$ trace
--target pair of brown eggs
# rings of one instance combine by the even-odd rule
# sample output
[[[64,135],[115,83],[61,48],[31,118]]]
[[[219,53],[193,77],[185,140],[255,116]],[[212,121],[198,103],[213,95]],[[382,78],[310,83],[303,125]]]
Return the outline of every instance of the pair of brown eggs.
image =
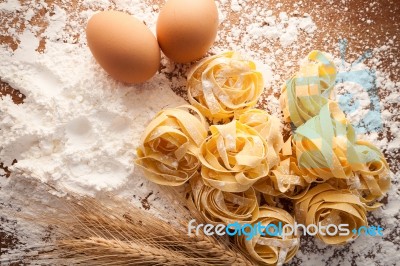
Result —
[[[187,63],[203,57],[215,41],[218,25],[218,11],[214,0],[169,0],[161,10],[157,22],[157,39],[143,22],[128,14],[116,11],[104,11],[96,14],[89,20],[86,31],[88,45],[95,59],[110,76],[117,80],[128,83],[140,83],[149,79],[158,71],[160,64],[160,48],[167,57],[176,63]]]

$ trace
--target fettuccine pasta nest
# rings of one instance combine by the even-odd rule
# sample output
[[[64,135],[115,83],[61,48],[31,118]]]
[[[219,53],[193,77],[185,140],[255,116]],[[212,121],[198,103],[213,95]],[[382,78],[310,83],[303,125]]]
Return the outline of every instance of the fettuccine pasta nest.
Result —
[[[189,72],[187,85],[189,102],[194,106],[205,116],[215,123],[220,121],[227,122],[235,116],[255,106],[264,88],[264,83],[262,75],[256,68],[256,64],[252,61],[243,59],[241,55],[235,52],[227,52],[207,58],[201,61]]]
[[[283,137],[280,128],[281,124],[280,120],[276,117],[272,116],[267,112],[263,110],[257,109],[250,109],[244,113],[239,116],[238,121],[256,130],[267,143],[268,147],[268,157],[269,167],[271,168],[277,165],[280,161],[279,154],[283,146]]]
[[[268,143],[260,136],[256,130],[243,124],[237,120],[233,120],[227,124],[221,125],[214,125],[210,127],[211,135],[200,147],[199,158],[202,165],[201,170],[201,174],[206,184],[221,190],[229,192],[242,192],[247,190],[258,180],[265,176],[269,173],[269,164],[267,159],[268,151]]]
[[[390,186],[390,177],[389,167],[383,155],[375,146],[368,142],[356,139],[355,131],[351,124],[346,120],[344,115],[336,103],[331,102],[321,108],[321,113],[311,119],[297,129],[294,136],[297,159],[301,171],[309,173],[307,175],[303,175],[309,183],[316,182],[328,182],[338,188],[350,189],[360,196],[361,200],[368,205],[368,209],[376,209],[381,204],[375,204],[376,200],[385,195]]]
[[[291,199],[297,199],[303,197],[308,190],[311,184],[307,182],[302,171],[299,168],[297,164],[296,158],[292,156],[288,156],[281,161],[275,168],[270,171],[269,175],[261,179],[254,184],[254,188],[258,191],[264,194],[264,196],[268,198],[268,200],[271,204],[275,205],[274,201],[274,197],[281,197]]]
[[[253,188],[243,192],[231,193],[233,192],[227,192],[205,185],[201,177],[200,176],[190,179],[191,191],[191,199],[195,206],[201,213],[207,222],[212,224],[221,223],[227,224],[236,222],[243,223],[253,223],[259,216],[259,209],[257,195]]]
[[[290,214],[282,209],[268,206],[262,206],[260,209],[260,213],[259,218],[252,224],[253,228],[258,223],[268,228],[268,233],[264,231],[264,236],[257,234],[250,240],[246,240],[246,235],[237,236],[236,240],[239,246],[247,251],[256,261],[258,265],[281,265],[287,262],[294,257],[299,247],[300,243],[298,236],[291,234],[288,236],[284,237],[282,233],[277,232],[273,232],[275,228],[279,228],[281,222],[282,229],[287,224],[294,227],[294,219]]]
[[[373,210],[381,206],[383,204],[376,202],[388,192],[391,183],[389,166],[381,151],[372,144],[366,141],[358,140],[356,144],[358,145],[360,152],[364,157],[364,162],[360,166],[355,169],[355,181],[352,182],[358,185],[354,186],[354,187],[358,193],[362,202],[366,203],[368,205],[368,209]]]
[[[176,186],[184,184],[187,181],[195,174],[200,166],[198,155],[199,146],[206,139],[207,135],[208,126],[202,114],[195,108],[191,106],[183,106],[175,108],[160,111],[147,127],[141,138],[141,144],[137,150],[137,157],[136,164],[142,168],[147,178],[156,183],[163,185]],[[188,111],[195,112],[192,114]]]
[[[295,201],[295,212],[297,222],[305,225],[305,226],[322,224],[321,225],[325,226],[333,224],[339,227],[340,224],[348,224],[349,234],[347,235],[339,235],[338,231],[336,234],[329,228],[325,229],[330,231],[330,236],[327,231],[323,232],[316,231],[316,237],[320,239],[327,244],[331,244],[333,245],[346,243],[358,237],[357,233],[352,231],[353,229],[357,230],[362,226],[367,226],[366,210],[364,202],[363,204],[358,196],[352,193],[348,190],[338,190],[326,183],[324,184],[320,184],[308,191],[306,195],[300,199]]]
[[[336,103],[331,102],[322,107],[320,113],[309,120],[303,125],[296,129],[293,139],[295,147],[298,164],[301,169],[307,172],[309,177],[310,175],[313,179],[308,182],[324,182],[331,178],[348,179],[352,178],[353,174],[352,168],[352,164],[357,163],[356,156],[357,152],[355,149],[355,133],[353,128],[345,118],[345,116]]]
[[[299,168],[295,154],[295,150],[292,144],[293,142],[291,136],[282,146],[282,148],[279,154],[280,158],[280,163],[270,171],[269,175],[259,180],[254,186],[256,190],[262,193],[266,201],[273,206],[276,206],[275,197],[282,197],[290,199],[297,199],[302,197],[308,190],[311,184],[310,179],[305,171]]]
[[[336,69],[334,63],[323,53],[319,51],[312,51],[307,57],[305,62],[300,66],[300,70],[290,79],[286,82],[282,88],[280,99],[280,103],[284,116],[286,122],[292,122],[297,128],[320,112],[321,107],[327,104],[332,96],[332,90],[334,86],[336,77]]]

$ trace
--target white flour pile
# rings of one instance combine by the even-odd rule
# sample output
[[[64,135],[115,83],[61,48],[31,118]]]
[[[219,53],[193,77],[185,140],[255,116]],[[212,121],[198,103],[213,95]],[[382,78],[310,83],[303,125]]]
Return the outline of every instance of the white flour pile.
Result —
[[[134,88],[117,83],[107,77],[96,64],[86,48],[65,44],[48,45],[46,54],[37,56],[35,61],[17,60],[10,53],[1,64],[0,76],[14,88],[18,88],[26,97],[25,104],[14,105],[10,97],[3,97],[1,108],[1,123],[2,133],[0,140],[2,144],[1,157],[5,165],[10,165],[15,158],[19,161],[10,169],[39,177],[44,181],[52,180],[67,185],[71,189],[115,189],[122,185],[133,172],[133,153],[144,127],[157,111],[165,107],[183,103],[183,101],[170,90],[170,82],[162,75],[158,75],[150,82]]]
[[[21,6],[19,1],[7,1],[0,3],[0,12],[10,15],[17,10],[26,22],[21,32],[10,26],[2,35],[13,36],[19,47],[14,51],[7,45],[0,46],[0,79],[27,96],[23,104],[15,105],[10,96],[3,96],[0,101],[0,160],[11,172],[11,176],[4,179],[5,172],[0,169],[0,202],[4,208],[12,197],[9,191],[2,188],[20,175],[34,178],[83,194],[91,194],[99,190],[110,190],[118,194],[133,195],[138,205],[148,194],[151,205],[163,211],[165,203],[160,201],[157,186],[148,182],[134,166],[135,150],[145,126],[161,108],[176,106],[186,102],[181,96],[185,94],[185,73],[189,66],[180,66],[163,59],[161,71],[143,85],[128,86],[114,81],[97,65],[85,43],[84,25],[93,13],[99,10],[113,8],[126,11],[143,20],[154,31],[159,8],[157,4],[137,0],[125,1],[83,1],[79,2],[82,11],[69,12],[56,5],[49,7],[45,1],[38,1],[34,7]],[[270,85],[259,106],[281,116],[277,98],[282,82],[291,76],[298,65],[297,60],[305,56],[312,48],[298,44],[309,42],[319,30],[310,15],[273,11],[280,6],[268,6],[264,4],[247,5],[245,0],[230,1],[222,0],[218,2],[221,24],[216,44],[210,53],[217,53],[229,49],[237,50],[258,61]],[[302,248],[292,263],[296,265],[302,262],[306,265],[335,264],[350,265],[355,262],[360,265],[371,265],[374,261],[382,265],[391,264],[400,244],[399,209],[398,173],[393,176],[394,184],[384,207],[371,215],[371,224],[380,225],[385,228],[385,238],[361,237],[350,245],[334,248],[310,240],[302,240]],[[385,73],[379,71],[380,55],[389,49],[390,43],[375,49],[375,58],[369,62],[376,68],[377,84],[382,91],[392,93],[381,101],[383,128],[380,134],[374,133],[363,138],[373,142],[387,154],[393,170],[398,171],[398,151],[400,144],[399,115],[395,105],[400,101],[399,83],[392,82]],[[11,217],[3,217],[0,230],[16,238],[14,249],[19,249],[44,240],[40,237],[43,232],[34,230],[26,224],[13,222]],[[350,117],[355,122],[359,120],[368,104],[368,96],[360,90],[357,96],[360,104]],[[44,15],[45,21],[48,25],[44,28],[28,25],[37,11],[44,8],[51,10]],[[338,86],[339,94],[358,89],[353,83]],[[338,58],[338,68],[348,72],[349,62],[342,66]],[[46,40],[43,52],[37,51],[42,38]],[[30,189],[17,186],[18,193],[28,193]],[[358,69],[368,69],[367,65],[359,64]],[[236,21],[228,20],[232,16]]]

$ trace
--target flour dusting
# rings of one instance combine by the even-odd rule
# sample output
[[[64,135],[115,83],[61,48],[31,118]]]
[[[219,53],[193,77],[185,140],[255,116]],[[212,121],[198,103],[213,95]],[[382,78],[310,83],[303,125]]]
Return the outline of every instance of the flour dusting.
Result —
[[[157,213],[162,217],[162,212],[174,212],[174,202],[167,206],[158,187],[148,181],[134,165],[135,151],[145,127],[158,111],[167,107],[173,107],[186,103],[186,73],[191,65],[175,64],[163,57],[160,70],[152,79],[142,85],[128,85],[112,80],[96,63],[87,47],[84,30],[87,20],[97,11],[111,9],[125,11],[141,19],[154,33],[158,13],[161,5],[160,1],[138,0],[101,1],[81,0],[74,9],[37,0],[35,4],[26,4],[19,1],[7,0],[0,3],[0,13],[7,30],[0,34],[7,36],[13,36],[9,43],[0,45],[0,80],[16,90],[16,97],[23,99],[23,104],[15,104],[11,95],[3,95],[0,99],[0,162],[4,164],[0,171],[0,207],[22,211],[30,198],[15,200],[20,195],[28,195],[35,186],[18,184],[22,178],[32,178],[81,194],[94,194],[100,191],[108,191],[128,197],[136,204]],[[372,47],[373,57],[355,65],[342,58],[337,44],[333,43],[324,47],[334,57],[338,70],[343,73],[356,70],[374,71],[375,79],[371,81],[379,89],[379,105],[381,112],[364,122],[371,125],[381,120],[382,126],[371,133],[360,133],[360,138],[371,141],[384,152],[391,166],[393,184],[388,196],[383,199],[384,207],[368,215],[370,224],[384,227],[384,237],[361,237],[351,244],[339,247],[327,246],[310,238],[301,239],[301,249],[290,265],[373,265],[389,265],[397,262],[393,258],[399,251],[400,241],[399,214],[399,173],[400,122],[399,118],[400,84],[381,68],[381,62],[392,51],[392,47],[396,41],[394,37],[381,42],[379,47]],[[281,112],[278,99],[281,86],[297,69],[298,61],[314,49],[311,44],[316,36],[329,30],[316,22],[312,15],[301,11],[302,0],[288,10],[281,3],[273,4],[261,2],[248,5],[246,0],[225,1],[221,0],[217,2],[220,18],[220,27],[216,43],[209,54],[214,54],[229,50],[235,50],[256,61],[266,80],[266,89],[258,106],[281,118]],[[42,236],[50,233],[29,223],[8,217],[1,212],[0,232],[12,251],[29,247],[37,243],[52,241]],[[338,100],[346,100],[351,93],[357,95],[357,102],[347,111],[351,122],[356,123],[366,116],[371,105],[370,95],[354,82],[344,82],[336,86]],[[39,10],[46,10],[42,20],[33,19]],[[16,26],[12,21],[15,12],[19,12]],[[393,58],[393,68],[398,67],[397,59]],[[367,19],[366,24],[372,24],[373,20]],[[332,39],[328,34],[325,40]]]

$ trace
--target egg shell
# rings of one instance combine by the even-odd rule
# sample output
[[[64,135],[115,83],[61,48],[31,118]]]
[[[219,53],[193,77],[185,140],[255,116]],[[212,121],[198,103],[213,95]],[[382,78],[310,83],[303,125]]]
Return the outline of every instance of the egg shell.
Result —
[[[87,41],[89,47],[95,59],[106,72],[112,77],[117,80],[128,83],[140,83],[145,81],[152,77],[159,69],[160,61],[160,50],[156,38],[143,22],[128,14],[116,11],[103,11],[92,16],[87,25],[86,31]]]
[[[218,11],[214,0],[169,0],[161,10],[157,22],[157,38],[162,51],[167,57],[176,62],[181,63],[187,63],[198,59],[205,55],[214,42],[217,34],[218,24]]]

